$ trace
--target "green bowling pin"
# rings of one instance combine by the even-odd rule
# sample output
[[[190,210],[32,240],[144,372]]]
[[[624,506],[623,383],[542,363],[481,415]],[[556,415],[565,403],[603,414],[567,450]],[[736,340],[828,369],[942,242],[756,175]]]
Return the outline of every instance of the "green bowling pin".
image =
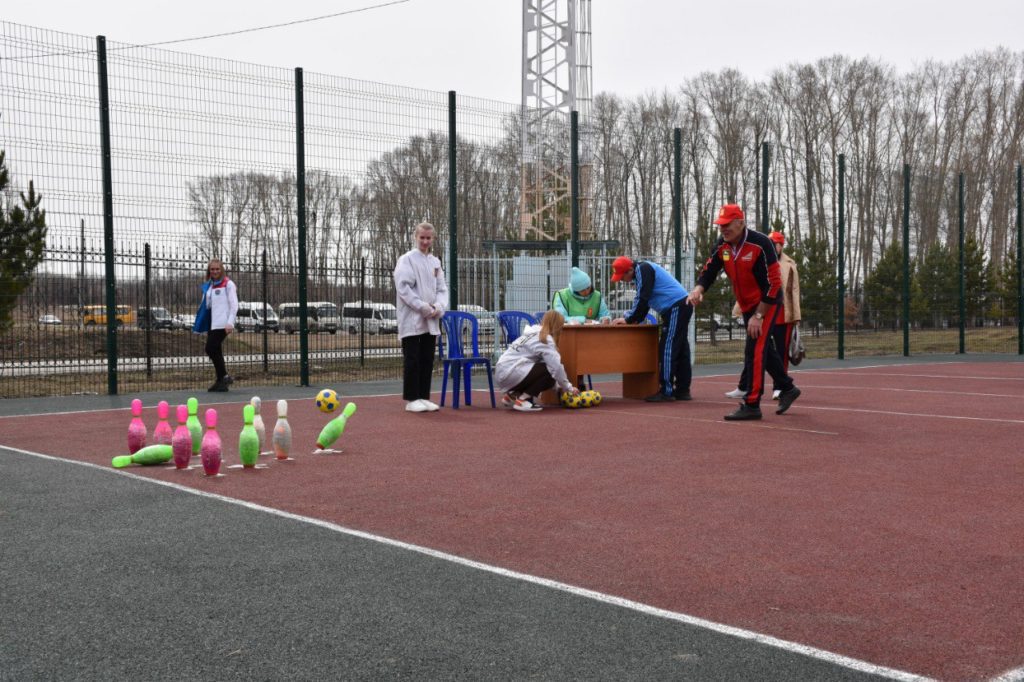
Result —
[[[354,403],[350,402],[346,404],[341,415],[333,419],[324,426],[317,439],[317,447],[320,449],[325,449],[335,442],[344,432],[348,419],[357,409]]]
[[[260,446],[259,437],[254,425],[255,408],[252,404],[244,405],[243,412],[244,425],[239,436],[239,453],[242,464],[246,468],[254,468],[258,460],[260,451]]]
[[[186,426],[191,434],[192,446],[192,455],[195,456],[199,454],[203,436],[203,429],[198,416],[198,400],[194,397],[190,397],[187,401],[188,417],[186,421]]]
[[[112,459],[112,465],[116,468],[121,468],[126,467],[131,464],[150,465],[164,463],[170,461],[173,457],[173,449],[171,445],[158,444],[145,447],[130,455],[117,456]]]

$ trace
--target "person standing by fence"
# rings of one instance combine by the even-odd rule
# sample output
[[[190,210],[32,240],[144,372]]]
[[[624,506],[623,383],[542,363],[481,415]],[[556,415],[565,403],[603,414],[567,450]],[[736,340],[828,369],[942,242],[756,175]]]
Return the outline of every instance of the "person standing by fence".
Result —
[[[229,384],[233,383],[233,378],[227,374],[222,345],[227,336],[233,332],[238,308],[237,290],[235,284],[227,277],[222,261],[218,259],[211,259],[207,265],[206,280],[202,286],[202,296],[193,327],[195,333],[207,333],[205,351],[213,364],[216,374],[216,382],[207,390],[211,392],[227,392]]]
[[[440,334],[440,319],[449,305],[448,290],[440,260],[431,253],[435,232],[433,225],[424,221],[413,230],[413,240],[415,247],[399,258],[394,271],[397,299],[398,336],[401,340],[404,361],[403,372],[403,397],[406,401],[406,411],[413,412],[438,411],[438,405],[429,400],[434,358],[437,338]]]

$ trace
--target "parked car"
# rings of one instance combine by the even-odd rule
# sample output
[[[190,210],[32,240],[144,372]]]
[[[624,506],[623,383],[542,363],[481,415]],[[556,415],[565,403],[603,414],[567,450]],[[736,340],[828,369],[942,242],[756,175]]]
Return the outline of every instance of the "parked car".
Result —
[[[42,326],[45,325],[61,325],[62,321],[54,315],[50,314],[42,315],[38,320],[38,324]]]
[[[191,330],[194,324],[195,316],[190,314],[179,314],[172,317],[172,328],[177,329]]]
[[[279,327],[279,318],[272,307],[261,302],[239,302],[235,327],[240,331],[261,331],[265,329],[276,332]],[[266,319],[263,318],[266,311]]]
[[[459,311],[473,314],[478,319],[478,328],[480,336],[494,336],[496,328],[496,320],[495,313],[487,310],[481,306],[472,304],[459,304],[458,309]]]
[[[310,333],[325,331],[331,334],[335,334],[339,326],[338,308],[333,302],[307,302],[307,328]],[[300,325],[300,303],[282,303],[278,308],[279,325],[282,330],[290,334],[299,331]]]
[[[384,334],[397,333],[397,310],[395,305],[390,303],[374,303],[363,301],[346,303],[342,306],[341,321],[341,328],[346,330],[351,334],[358,334],[363,329],[369,334]]]
[[[173,328],[173,321],[169,312],[166,308],[158,307],[150,308],[138,308],[137,313],[138,327],[141,329],[165,329],[169,330]]]

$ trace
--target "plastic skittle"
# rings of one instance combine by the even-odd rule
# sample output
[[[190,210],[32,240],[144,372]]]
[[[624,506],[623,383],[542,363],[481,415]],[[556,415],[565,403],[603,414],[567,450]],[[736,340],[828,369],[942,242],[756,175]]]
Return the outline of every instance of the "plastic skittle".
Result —
[[[326,449],[336,441],[343,433],[347,424],[347,420],[356,412],[356,404],[349,401],[346,405],[341,414],[330,421],[324,426],[317,439],[317,447],[321,449]]]
[[[163,463],[169,461],[173,456],[171,445],[162,445],[158,444],[145,447],[130,455],[117,456],[112,459],[112,465],[116,468],[122,468],[131,464],[150,465]]]
[[[261,399],[257,396],[253,396],[250,402],[254,409],[254,413],[253,426],[257,434],[259,441],[259,446],[260,454],[263,454],[266,443],[266,428],[261,415]]]
[[[194,397],[190,397],[187,401],[188,417],[186,425],[191,435],[192,441],[192,456],[199,455],[203,436],[203,430],[198,415],[198,400]]]
[[[254,406],[251,404],[244,406],[243,411],[244,424],[239,437],[239,453],[242,464],[245,468],[254,468],[258,460],[260,451],[260,446],[258,434],[254,427]]]
[[[288,460],[291,446],[292,438],[290,426],[287,420],[287,410],[288,406],[286,400],[279,400],[277,404],[278,414],[278,419],[274,429],[272,438],[275,455],[278,460]]]
[[[171,443],[173,454],[173,459],[177,469],[183,469],[188,467],[192,452],[192,444],[191,435],[186,424],[188,416],[187,405],[178,405],[176,409],[177,425],[173,433]]]
[[[219,473],[222,457],[222,446],[220,437],[216,430],[217,420],[217,413],[215,409],[211,408],[206,411],[206,431],[202,440],[201,451],[201,459],[204,471],[209,476],[214,476]]]
[[[142,410],[142,401],[138,399],[133,399],[131,403],[131,412],[133,416],[128,428],[128,448],[130,453],[133,454],[141,449],[145,446],[147,437],[147,429],[141,418]]]
[[[158,422],[153,433],[154,443],[159,444],[171,445],[173,435],[173,431],[168,421],[169,415],[169,404],[165,401],[160,401],[157,408],[158,416]]]

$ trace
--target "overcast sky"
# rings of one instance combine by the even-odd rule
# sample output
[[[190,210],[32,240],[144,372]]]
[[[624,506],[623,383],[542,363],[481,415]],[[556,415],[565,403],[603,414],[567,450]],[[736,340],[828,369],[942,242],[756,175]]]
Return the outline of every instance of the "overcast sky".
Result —
[[[595,0],[592,4],[594,89],[630,97],[647,90],[675,89],[685,78],[733,66],[755,80],[790,62],[807,62],[836,53],[882,59],[904,72],[929,59],[950,61],[967,54],[1002,46],[1018,52],[1024,49],[1024,0],[734,0],[728,4],[679,0]],[[170,46],[166,49],[239,60],[438,91],[457,90],[460,94],[517,103],[521,95],[521,0],[409,0],[404,3],[310,23]],[[143,44],[286,22],[376,5],[390,0],[309,0],[300,2],[165,0],[84,2],[77,0],[5,2],[3,20],[89,36],[104,34],[110,41]]]

